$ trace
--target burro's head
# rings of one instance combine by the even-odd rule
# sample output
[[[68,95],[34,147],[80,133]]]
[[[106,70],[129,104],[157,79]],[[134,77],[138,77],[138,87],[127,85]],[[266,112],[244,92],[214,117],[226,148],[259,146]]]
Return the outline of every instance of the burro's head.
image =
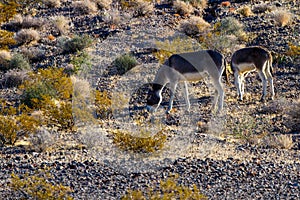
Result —
[[[162,85],[154,83],[152,83],[150,89],[148,93],[147,103],[146,107],[149,112],[155,112],[159,106],[162,100],[161,93],[161,91],[163,87]]]

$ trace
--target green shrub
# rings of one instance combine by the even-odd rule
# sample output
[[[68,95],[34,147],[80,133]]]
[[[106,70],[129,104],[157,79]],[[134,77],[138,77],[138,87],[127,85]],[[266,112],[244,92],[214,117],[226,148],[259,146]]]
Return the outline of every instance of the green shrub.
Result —
[[[29,63],[27,59],[24,58],[22,54],[17,53],[11,56],[10,54],[5,55],[4,51],[3,50],[1,54],[0,52],[0,70],[2,71],[15,70],[13,69],[24,70],[28,70],[31,68]]]
[[[219,32],[219,34],[228,35],[234,35],[239,38],[243,35],[244,35],[244,28],[243,24],[240,23],[239,20],[238,20],[233,17],[227,17],[222,19],[221,20],[221,21],[216,24],[215,29],[216,32]]]
[[[73,129],[75,125],[75,120],[86,119],[91,119],[91,110],[81,106],[87,106],[86,104],[82,104],[86,99],[81,97],[74,93],[78,90],[73,85],[72,78],[65,73],[63,68],[55,69],[57,68],[52,68],[48,69],[44,69],[38,70],[38,73],[30,73],[30,80],[26,80],[19,88],[23,90],[23,94],[21,100],[23,103],[29,106],[34,109],[41,110],[43,114],[44,118],[44,123],[47,125],[58,127],[60,130]],[[78,117],[82,117],[83,115],[85,118],[78,119]]]
[[[49,126],[54,127],[58,127],[60,131],[61,130],[73,130],[75,123],[73,115],[73,108],[72,101],[53,101],[52,99],[48,98],[44,98],[42,102],[43,106],[42,106],[41,110],[44,114],[44,122]]]
[[[0,139],[3,144],[14,144],[21,135],[27,135],[34,132],[41,122],[37,119],[30,115],[31,110],[27,106],[21,105],[18,107],[8,106],[3,102],[1,103],[0,112]]]
[[[30,87],[27,87],[23,93],[21,97],[21,102],[31,108],[39,108],[43,105],[41,105],[42,101],[46,98],[56,98],[56,92],[54,88],[49,84],[42,82],[39,83],[41,84],[36,84]]]
[[[202,200],[207,199],[207,197],[201,193],[197,186],[194,184],[191,189],[190,187],[179,185],[177,179],[176,181],[177,176],[169,178],[168,179],[164,181],[160,181],[160,185],[159,188],[153,187],[155,188],[149,188],[145,191],[146,190],[129,190],[126,195],[122,197],[122,200],[136,200],[157,199],[172,199],[193,200]]]
[[[125,73],[134,67],[138,64],[136,60],[132,55],[128,54],[123,54],[125,55],[120,56],[113,61],[113,66],[117,67],[118,71],[122,74]]]
[[[107,119],[108,118],[112,115],[112,111],[111,107],[112,101],[107,92],[108,91],[104,91],[102,92],[98,90],[96,90],[95,93],[95,100],[96,112],[97,118],[103,119]]]
[[[80,36],[76,35],[74,38],[67,40],[62,44],[63,46],[63,51],[66,53],[75,53],[84,49],[92,45],[93,40],[87,35]]]
[[[290,42],[289,41],[288,46],[289,47],[286,53],[288,56],[294,57],[297,58],[295,57],[300,57],[300,46],[299,44],[295,44],[295,43]]]
[[[195,51],[200,50],[200,47],[198,43],[196,44],[194,43],[196,42],[187,38],[185,38],[177,37],[172,40],[158,41],[156,43],[157,49],[160,49],[156,52],[154,52],[154,55],[159,61],[161,63],[165,62],[167,58],[171,56],[172,54],[179,53],[191,52]]]
[[[53,177],[50,173],[44,172],[37,172],[36,174],[32,175],[31,175],[27,173],[21,176],[18,176],[13,173],[12,172],[10,187],[11,187],[13,191],[17,192],[25,199],[38,199],[59,200],[69,200],[74,199],[68,194],[72,191],[70,187],[64,186],[61,184],[54,184],[48,180],[54,179],[53,178]]]
[[[84,72],[88,71],[92,67],[91,58],[89,54],[85,51],[78,51],[75,55],[71,57],[71,62],[70,62],[73,66],[73,72],[76,74],[81,71]]]
[[[21,54],[17,53],[13,55],[10,61],[9,65],[9,69],[14,69],[27,70],[31,69],[31,67],[28,60]]]
[[[19,4],[14,1],[1,1],[0,4],[0,26],[7,22],[11,19],[17,14],[17,10],[19,9]],[[0,27],[0,49],[8,49],[10,45],[14,45],[16,43],[13,37],[14,35],[14,33],[9,31],[3,30],[2,31]]]
[[[16,43],[16,42],[14,38],[14,34],[15,33],[4,30],[0,30],[0,49],[9,49],[9,46],[17,44]]]
[[[225,54],[227,54],[235,50],[239,45],[240,47],[242,43],[250,40],[252,36],[246,34],[243,29],[244,26],[236,19],[232,17],[227,17],[222,19],[221,20],[221,21],[215,23],[212,31],[199,37],[199,41],[205,48],[210,49],[215,49]]]

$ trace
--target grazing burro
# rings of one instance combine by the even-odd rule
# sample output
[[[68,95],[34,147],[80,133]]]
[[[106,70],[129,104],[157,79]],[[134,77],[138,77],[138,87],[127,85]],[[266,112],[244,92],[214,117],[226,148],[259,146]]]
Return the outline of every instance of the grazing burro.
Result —
[[[216,51],[210,50],[200,50],[202,51],[191,52],[171,55],[159,69],[157,72],[151,88],[148,94],[147,109],[152,112],[157,110],[162,100],[162,90],[169,82],[170,94],[170,98],[167,113],[171,111],[173,103],[174,95],[177,86],[179,82],[183,82],[185,87],[184,88],[184,94],[188,112],[190,109],[190,104],[187,83],[189,81],[197,81],[202,79],[208,75],[212,82],[216,92],[215,93],[213,105],[213,110],[219,112],[223,107],[224,95],[224,91],[221,80],[225,67],[225,60],[223,55]]]
[[[266,49],[262,47],[258,46],[254,46],[252,47],[248,47],[240,49],[234,52],[231,59],[231,69],[234,74],[235,80],[235,87],[236,85],[239,100],[242,101],[244,93],[244,79],[249,73],[253,71],[257,71],[262,81],[263,88],[262,91],[261,101],[265,101],[267,93],[267,82],[269,82],[271,91],[271,99],[273,99],[275,94],[274,91],[273,78],[271,73],[272,63],[272,56],[270,52]]]

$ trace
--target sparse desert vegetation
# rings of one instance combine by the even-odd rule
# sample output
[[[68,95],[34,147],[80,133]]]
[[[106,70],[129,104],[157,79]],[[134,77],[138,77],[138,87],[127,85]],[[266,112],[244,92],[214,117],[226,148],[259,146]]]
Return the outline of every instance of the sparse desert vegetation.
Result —
[[[3,199],[258,199],[299,199],[300,139],[300,89],[299,2],[287,0],[281,1],[229,1],[197,0],[80,0],[76,1],[60,0],[12,0],[0,2],[0,194]],[[150,86],[159,67],[171,54],[196,51],[202,49],[212,49],[224,53],[229,83],[222,79],[225,91],[224,111],[217,114],[211,112],[212,94],[211,84],[207,80],[189,84],[191,111],[186,112],[180,83],[175,97],[173,109],[169,114],[165,113],[170,92],[167,88],[162,91],[163,100],[156,114],[148,112],[145,107]],[[262,46],[270,50],[273,57],[272,71],[275,89],[275,99],[260,103],[261,83],[256,73],[250,73],[245,80],[245,92],[243,101],[238,101],[230,66],[230,59],[233,52],[245,46]]]

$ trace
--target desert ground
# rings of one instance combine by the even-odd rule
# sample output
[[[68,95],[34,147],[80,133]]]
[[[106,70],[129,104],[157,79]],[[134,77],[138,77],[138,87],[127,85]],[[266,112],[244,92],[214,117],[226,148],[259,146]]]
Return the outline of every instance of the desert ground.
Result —
[[[2,23],[1,30],[12,31],[17,42],[6,49],[12,56],[18,53],[26,57],[30,67],[26,69],[7,70],[0,52],[1,82],[0,86],[1,110],[1,120],[12,119],[13,123],[6,121],[0,125],[0,195],[2,199],[187,199],[300,199],[300,193],[300,56],[299,1],[213,1],[184,1],[192,4],[183,9],[187,4],[177,4],[172,1],[128,1],[124,0],[102,1],[62,1],[33,1],[18,11],[20,15]],[[167,86],[162,92],[163,100],[157,112],[151,114],[145,109],[148,91],[156,73],[167,55],[210,48],[222,52],[226,58],[229,75],[229,84],[222,78],[225,93],[224,108],[220,113],[212,112],[213,90],[209,77],[203,80],[189,83],[191,111],[186,113],[181,84],[176,92],[173,109],[170,114],[166,114],[170,93]],[[257,72],[250,73],[245,79],[245,93],[243,101],[238,101],[234,80],[229,67],[231,55],[234,51],[247,46],[261,46],[269,50],[273,57],[272,70],[276,98],[261,102],[262,84]],[[28,88],[36,84],[33,78],[50,68],[63,69],[63,73],[55,78],[64,78],[65,82],[54,79],[55,86],[71,81],[72,89],[71,97],[58,99],[51,96],[49,106],[57,109],[55,120],[46,111],[52,112],[49,107],[31,105],[27,115],[41,124],[33,129],[23,126],[21,106]],[[73,51],[66,49],[66,43],[77,37],[87,36],[92,41],[87,47]],[[26,40],[17,33],[25,27],[26,16],[32,30],[37,30],[40,37]],[[116,61],[122,55],[130,55],[135,63],[133,68],[120,68]],[[5,136],[16,128],[16,138],[11,144]],[[71,105],[71,118],[63,112],[64,105]],[[64,25],[59,27],[58,16],[63,16]],[[98,91],[102,96],[97,99],[92,91]],[[194,16],[203,19],[193,25]],[[6,108],[18,108],[12,115]],[[18,129],[18,123],[30,131]],[[53,78],[56,70],[46,76]],[[67,86],[63,86],[60,92],[67,91]],[[175,185],[169,182],[174,177]],[[48,82],[46,78],[38,81]],[[224,25],[226,18],[230,22]]]

